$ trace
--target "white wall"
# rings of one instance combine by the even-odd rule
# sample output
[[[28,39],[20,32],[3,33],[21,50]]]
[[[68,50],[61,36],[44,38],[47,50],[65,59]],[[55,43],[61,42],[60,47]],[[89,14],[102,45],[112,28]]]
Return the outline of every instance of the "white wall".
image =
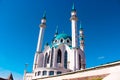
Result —
[[[118,74],[120,74],[120,62],[118,63],[107,65],[102,66],[98,67],[85,70],[77,71],[78,72],[73,72],[65,74],[59,75],[61,76],[56,76],[44,78],[38,79],[36,80],[61,80],[66,79],[77,78],[89,76],[92,76],[106,74],[110,74],[103,79],[104,80],[120,80],[120,78]]]

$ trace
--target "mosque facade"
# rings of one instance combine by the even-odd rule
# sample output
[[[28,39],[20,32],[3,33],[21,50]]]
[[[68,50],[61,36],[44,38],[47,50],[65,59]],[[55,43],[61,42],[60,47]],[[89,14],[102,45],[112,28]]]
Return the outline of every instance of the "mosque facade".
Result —
[[[41,22],[39,26],[40,28],[38,39],[37,47],[34,58],[33,67],[32,72],[26,72],[28,71],[24,70],[24,80],[120,80],[120,75],[119,77],[120,71],[120,61],[118,61],[102,65],[86,69],[86,62],[84,48],[84,33],[83,29],[80,24],[80,29],[81,30],[77,30],[77,23],[78,19],[76,10],[74,6],[73,4],[72,8],[70,20],[71,22],[71,35],[68,35],[64,33],[59,34],[57,29],[56,31],[51,42],[51,44],[46,44],[43,50],[42,49],[43,38],[45,37],[44,32],[47,27],[46,24],[46,14],[44,14],[41,20]],[[76,31],[80,31],[78,32]],[[77,34],[79,33],[79,35]],[[78,44],[79,42],[79,46]]]
[[[45,46],[44,50],[42,52],[42,46],[44,35],[45,28],[47,28],[46,23],[46,15],[44,12],[43,18],[41,20],[41,24],[39,25],[40,29],[38,40],[37,47],[34,58],[33,69],[32,73],[27,73],[25,70],[24,80],[32,80],[28,78],[33,78],[35,79],[47,76],[59,75],[64,73],[78,71],[76,70],[81,70],[85,69],[86,65],[85,61],[84,46],[84,35],[82,27],[80,27],[79,34],[78,36],[77,23],[77,21],[78,19],[76,10],[73,4],[72,8],[70,20],[71,22],[71,36],[64,33],[59,34],[57,29],[56,31],[50,45],[47,43]],[[78,44],[78,39],[80,44],[79,46]],[[27,77],[28,76],[30,77]]]

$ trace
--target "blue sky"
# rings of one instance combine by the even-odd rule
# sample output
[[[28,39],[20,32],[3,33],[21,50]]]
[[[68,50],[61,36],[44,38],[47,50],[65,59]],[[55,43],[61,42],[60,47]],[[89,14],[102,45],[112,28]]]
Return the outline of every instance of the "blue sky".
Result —
[[[58,24],[58,29],[59,33],[63,32],[67,34],[71,35],[71,29],[70,16],[71,8],[74,1],[74,3],[77,11],[78,21],[78,30],[79,28],[80,20],[82,23],[82,27],[84,28],[85,38],[85,47],[86,63],[88,68],[109,62],[120,60],[120,46],[119,48],[120,42],[120,0],[0,0],[0,75],[3,73],[12,72],[15,77],[19,75],[20,78],[23,74],[24,66],[25,62],[29,64],[28,70],[31,71],[34,57],[34,54],[36,50],[37,43],[39,31],[39,27],[40,21],[44,12],[45,11],[46,11],[47,19],[47,26],[45,32],[43,45],[47,42],[49,42],[50,43],[52,39],[55,32],[56,27]],[[7,75],[2,75],[5,76]]]

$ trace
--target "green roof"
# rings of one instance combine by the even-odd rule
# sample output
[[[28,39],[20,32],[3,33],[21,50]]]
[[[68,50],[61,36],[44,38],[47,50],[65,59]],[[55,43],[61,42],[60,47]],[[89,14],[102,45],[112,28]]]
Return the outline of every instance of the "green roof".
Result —
[[[58,34],[54,39],[58,40],[62,38],[65,39],[69,38],[71,41],[71,37],[66,34]]]
[[[63,42],[64,43],[60,42],[59,41],[59,40],[64,39],[65,40],[66,39],[70,39],[70,42],[72,40],[70,35],[69,37],[67,34],[61,33],[63,34],[59,34],[54,37],[51,44],[50,45],[49,44],[50,48],[55,47],[56,48],[61,44],[67,44]],[[57,39],[57,42],[52,42],[55,41],[56,41]],[[71,45],[68,46],[71,48]]]

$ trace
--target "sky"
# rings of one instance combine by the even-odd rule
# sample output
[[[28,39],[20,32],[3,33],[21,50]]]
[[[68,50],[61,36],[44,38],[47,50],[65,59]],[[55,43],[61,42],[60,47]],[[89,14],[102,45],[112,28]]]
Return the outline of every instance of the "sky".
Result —
[[[84,29],[85,41],[85,46],[86,64],[87,68],[88,68],[115,61],[120,60],[120,46],[119,48],[120,42],[120,0],[0,0],[0,77],[6,77],[11,73],[13,73],[13,77],[17,80],[22,80],[25,64],[28,63],[28,71],[32,71],[32,67],[33,63],[34,55],[36,51],[37,41],[38,41],[39,27],[40,21],[43,15],[44,11],[46,11],[47,24],[44,35],[43,48],[44,50],[44,45],[46,42],[51,43],[51,41],[54,35],[56,28],[57,25],[58,27],[58,32],[61,33],[65,33],[69,35],[71,35],[71,29],[70,14],[73,2],[75,5],[75,7],[77,11],[77,15],[78,19],[77,27],[79,31],[79,29],[80,21]]]

